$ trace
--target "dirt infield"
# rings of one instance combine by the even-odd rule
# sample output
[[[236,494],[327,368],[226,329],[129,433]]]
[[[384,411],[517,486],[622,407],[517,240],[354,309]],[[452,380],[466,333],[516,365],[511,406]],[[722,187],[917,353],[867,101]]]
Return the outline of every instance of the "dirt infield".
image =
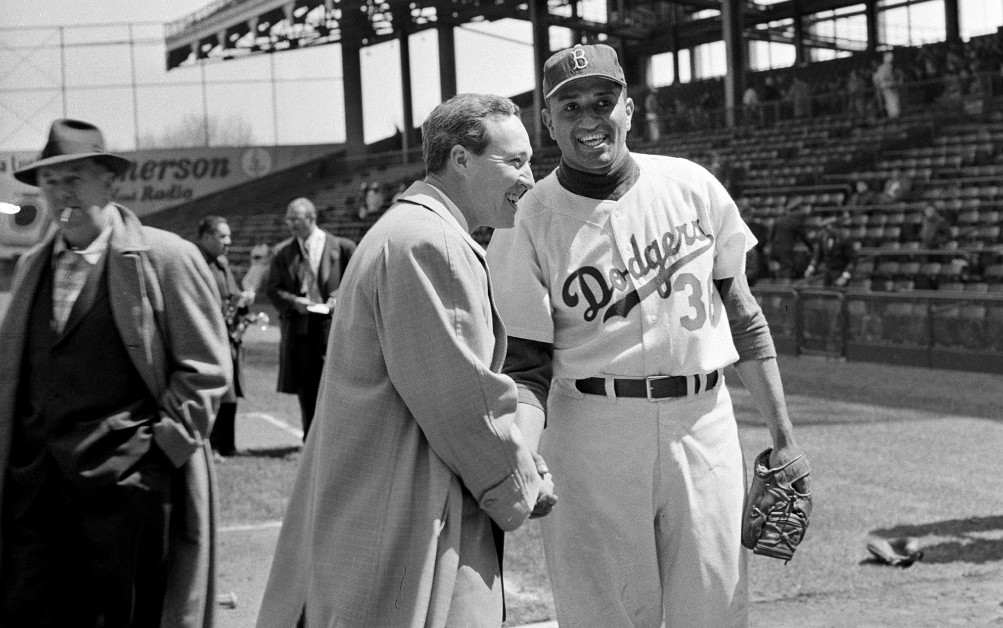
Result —
[[[1003,377],[802,358],[780,358],[793,420],[813,466],[815,509],[808,537],[791,564],[753,556],[750,564],[751,620],[752,626],[894,626],[1003,625],[1003,455]],[[221,464],[220,475],[224,487],[257,479],[271,487],[252,486],[223,504],[220,589],[237,593],[237,608],[219,610],[220,628],[245,628],[253,625],[278,529],[274,524],[298,458],[291,433],[252,415],[267,406],[278,416],[284,403],[264,396],[244,403],[238,425],[238,446],[253,442],[256,448],[279,440],[282,446]],[[514,534],[506,544],[506,584],[511,626],[545,621],[555,617],[535,523]],[[875,565],[864,547],[869,537],[918,537],[925,553],[924,560],[907,569]],[[770,440],[748,395],[732,372],[729,376],[747,462]]]

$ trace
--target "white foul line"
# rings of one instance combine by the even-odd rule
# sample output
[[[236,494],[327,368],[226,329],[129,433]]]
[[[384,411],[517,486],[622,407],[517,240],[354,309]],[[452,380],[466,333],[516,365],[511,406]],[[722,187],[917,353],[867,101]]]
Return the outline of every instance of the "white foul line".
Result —
[[[259,418],[298,438],[298,439],[302,440],[303,436],[303,431],[298,428],[294,427],[279,419],[267,413],[253,412],[242,415],[252,418]]]

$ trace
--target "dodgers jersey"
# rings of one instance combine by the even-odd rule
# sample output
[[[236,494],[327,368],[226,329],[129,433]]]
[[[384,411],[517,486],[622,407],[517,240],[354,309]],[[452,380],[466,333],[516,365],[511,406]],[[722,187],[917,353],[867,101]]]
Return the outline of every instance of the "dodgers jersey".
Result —
[[[632,153],[640,174],[632,188],[618,200],[598,200],[577,195],[562,187],[554,170],[521,199],[514,228],[494,231],[487,255],[498,310],[511,336],[553,344],[553,376],[573,379],[605,375],[640,377],[655,375],[693,375],[724,367],[738,359],[723,304],[713,281],[744,274],[745,254],[756,242],[726,190],[706,169],[686,159]]]

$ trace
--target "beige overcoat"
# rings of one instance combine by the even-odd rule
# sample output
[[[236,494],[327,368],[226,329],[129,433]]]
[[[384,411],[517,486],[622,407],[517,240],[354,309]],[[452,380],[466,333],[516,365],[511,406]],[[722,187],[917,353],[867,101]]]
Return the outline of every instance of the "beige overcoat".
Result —
[[[528,517],[536,501],[540,480],[529,451],[513,427],[517,401],[515,382],[499,373],[504,358],[506,334],[493,304],[483,249],[469,236],[455,207],[450,208],[436,189],[420,181],[411,187],[361,241],[343,281],[329,341],[318,405],[282,528],[257,625],[261,628],[292,628],[305,606],[307,626],[340,627],[500,626],[501,620],[498,562],[490,532],[476,536],[494,521],[504,530],[514,529]],[[482,584],[496,593],[495,599],[464,593]]]
[[[207,438],[213,418],[232,377],[232,364],[216,286],[203,258],[194,245],[173,234],[143,226],[131,211],[119,205],[108,250],[107,273],[108,291],[115,324],[132,361],[160,407],[161,419],[154,427],[154,441],[184,474],[184,488],[173,508],[182,515],[179,526],[172,528],[170,573],[161,626],[173,628],[207,628],[212,626],[214,609],[215,545],[215,500],[211,450]],[[10,451],[16,399],[30,311],[34,297],[51,254],[55,231],[20,259],[11,292],[11,304],[0,326],[0,501]]]

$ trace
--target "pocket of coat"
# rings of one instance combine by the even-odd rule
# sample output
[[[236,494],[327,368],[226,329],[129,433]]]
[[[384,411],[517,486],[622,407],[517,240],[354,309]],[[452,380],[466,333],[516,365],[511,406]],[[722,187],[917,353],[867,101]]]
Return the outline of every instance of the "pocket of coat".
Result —
[[[76,423],[64,434],[51,442],[50,451],[65,478],[82,496],[97,498],[114,489],[133,472],[136,466],[151,448],[153,432],[152,426],[157,417],[141,411],[142,404],[136,404],[131,408],[105,417]]]

